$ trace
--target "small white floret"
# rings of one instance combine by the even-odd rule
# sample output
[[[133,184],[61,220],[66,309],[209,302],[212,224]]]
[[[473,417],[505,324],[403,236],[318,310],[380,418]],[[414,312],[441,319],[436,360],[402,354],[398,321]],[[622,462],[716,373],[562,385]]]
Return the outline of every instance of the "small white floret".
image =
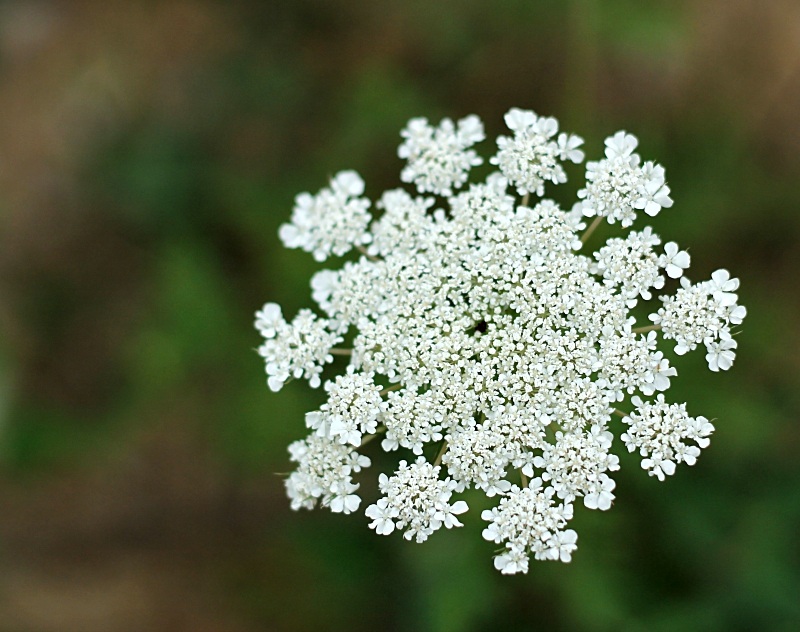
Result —
[[[676,279],[681,277],[686,269],[690,267],[690,255],[685,251],[680,251],[676,242],[669,242],[664,247],[665,253],[661,258],[658,265],[666,270],[667,275],[671,278]]]

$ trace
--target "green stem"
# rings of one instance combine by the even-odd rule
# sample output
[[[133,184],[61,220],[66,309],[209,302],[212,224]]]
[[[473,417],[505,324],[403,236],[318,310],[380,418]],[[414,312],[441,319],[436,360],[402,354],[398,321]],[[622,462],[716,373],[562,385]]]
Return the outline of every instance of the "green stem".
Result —
[[[379,394],[382,396],[385,395],[390,392],[393,391],[399,390],[403,385],[399,383],[392,386],[382,389]]]
[[[522,486],[523,488],[527,488],[529,483],[528,478],[523,472],[520,468],[520,475]]]
[[[333,355],[347,356],[351,356],[352,354],[352,349],[345,349],[333,348],[328,352]]]
[[[612,412],[615,414],[621,417],[628,417],[628,414],[621,411],[617,409],[616,409]]]
[[[604,219],[603,216],[597,216],[592,223],[584,233],[581,238],[581,243],[584,244]]]
[[[370,255],[367,250],[364,246],[357,246],[357,249],[363,254],[371,261],[376,262],[381,260],[377,257]]]
[[[433,462],[434,467],[440,465],[441,462],[444,454],[446,452],[447,446],[448,446],[447,441],[444,441],[441,447],[439,452],[436,457],[434,464]]]
[[[630,330],[634,333],[642,333],[652,331],[657,331],[662,329],[661,324],[655,324],[653,325],[636,328]]]

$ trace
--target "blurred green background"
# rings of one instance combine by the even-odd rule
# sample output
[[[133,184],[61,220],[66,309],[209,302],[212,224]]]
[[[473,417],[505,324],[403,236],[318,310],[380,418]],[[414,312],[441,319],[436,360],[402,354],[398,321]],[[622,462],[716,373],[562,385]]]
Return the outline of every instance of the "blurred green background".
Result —
[[[0,2],[0,631],[274,630],[283,631],[794,631],[800,629],[800,70],[800,4],[795,0],[612,0],[274,1],[50,2]],[[689,402],[689,412],[717,419],[713,442],[694,468],[683,467],[664,484],[647,476],[617,442],[622,462],[615,508],[604,514],[576,509],[579,549],[570,565],[534,562],[527,576],[503,577],[491,567],[493,544],[482,541],[477,501],[461,530],[439,532],[424,545],[375,536],[364,517],[290,511],[279,473],[289,471],[286,444],[304,435],[303,413],[320,404],[321,393],[295,381],[277,395],[267,389],[252,315],[265,301],[280,301],[288,317],[311,304],[308,279],[320,267],[306,254],[279,248],[276,228],[289,217],[296,192],[320,189],[335,171],[354,167],[364,176],[371,198],[399,184],[398,133],[411,116],[482,116],[490,139],[503,130],[502,114],[514,105],[559,118],[563,129],[584,135],[589,157],[600,157],[604,137],[622,128],[639,136],[642,156],[665,164],[676,205],[650,222],[657,232],[690,248],[694,281],[723,266],[742,279],[740,300],[749,310],[733,371],[712,375],[699,353],[680,359],[669,399]],[[366,500],[374,497],[376,470],[360,476]],[[494,151],[491,139],[479,147],[486,158]]]

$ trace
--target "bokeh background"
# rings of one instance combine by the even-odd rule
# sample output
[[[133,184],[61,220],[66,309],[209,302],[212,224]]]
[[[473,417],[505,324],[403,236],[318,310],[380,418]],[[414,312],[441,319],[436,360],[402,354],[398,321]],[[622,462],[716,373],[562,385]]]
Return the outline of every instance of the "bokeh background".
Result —
[[[559,0],[344,0],[53,2],[0,2],[0,631],[514,631],[794,631],[800,629],[800,6],[796,0]],[[710,374],[700,353],[680,359],[670,398],[716,421],[717,431],[698,464],[659,484],[616,444],[622,460],[616,505],[609,513],[576,510],[579,549],[570,565],[533,562],[528,576],[502,577],[491,566],[493,544],[482,541],[478,496],[462,530],[437,532],[425,546],[373,535],[365,517],[289,511],[280,474],[289,471],[286,444],[304,434],[303,413],[320,404],[321,394],[296,381],[276,395],[267,390],[252,314],[266,301],[279,301],[288,315],[311,305],[307,279],[319,266],[303,253],[279,248],[276,228],[289,217],[295,193],[324,187],[330,174],[349,167],[361,171],[371,198],[399,184],[398,133],[411,116],[482,116],[490,138],[502,131],[502,114],[514,105],[559,117],[563,128],[584,135],[589,156],[600,156],[604,137],[622,128],[639,136],[641,154],[665,164],[676,205],[650,222],[659,233],[690,248],[696,281],[723,265],[742,279],[740,299],[749,309],[733,371]],[[368,501],[375,493],[374,468],[361,478]],[[573,170],[562,200],[567,201],[581,169]]]

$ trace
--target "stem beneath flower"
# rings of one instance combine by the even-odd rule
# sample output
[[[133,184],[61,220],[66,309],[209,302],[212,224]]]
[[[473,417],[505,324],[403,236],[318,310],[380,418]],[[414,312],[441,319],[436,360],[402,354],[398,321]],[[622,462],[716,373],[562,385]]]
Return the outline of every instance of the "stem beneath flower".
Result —
[[[444,454],[446,452],[447,446],[448,446],[447,441],[444,441],[441,447],[439,452],[436,457],[434,464],[433,462],[434,467],[440,465],[441,462]]]
[[[329,353],[333,355],[350,356],[352,355],[352,349],[346,349],[332,348],[334,349],[330,349]]]
[[[599,225],[603,220],[603,216],[597,216],[592,223],[584,233],[581,238],[581,243],[584,244]]]
[[[616,409],[612,412],[615,414],[621,417],[628,417],[628,414],[621,411],[617,409]]]
[[[652,331],[657,331],[662,329],[661,324],[653,324],[655,325],[645,326],[641,327],[632,329],[632,333],[642,333]]]
[[[530,191],[523,196],[523,198],[521,204],[522,206],[526,206],[527,207],[530,195]]]
[[[360,245],[356,247],[360,252],[366,256],[369,260],[375,262],[379,261],[381,260],[377,257],[370,255],[365,247]]]
[[[385,395],[390,392],[393,391],[399,390],[403,385],[399,383],[392,386],[382,389],[379,394],[382,396]]]
[[[527,488],[529,483],[528,477],[524,474],[524,473],[520,468],[520,475],[522,486],[523,488]]]

